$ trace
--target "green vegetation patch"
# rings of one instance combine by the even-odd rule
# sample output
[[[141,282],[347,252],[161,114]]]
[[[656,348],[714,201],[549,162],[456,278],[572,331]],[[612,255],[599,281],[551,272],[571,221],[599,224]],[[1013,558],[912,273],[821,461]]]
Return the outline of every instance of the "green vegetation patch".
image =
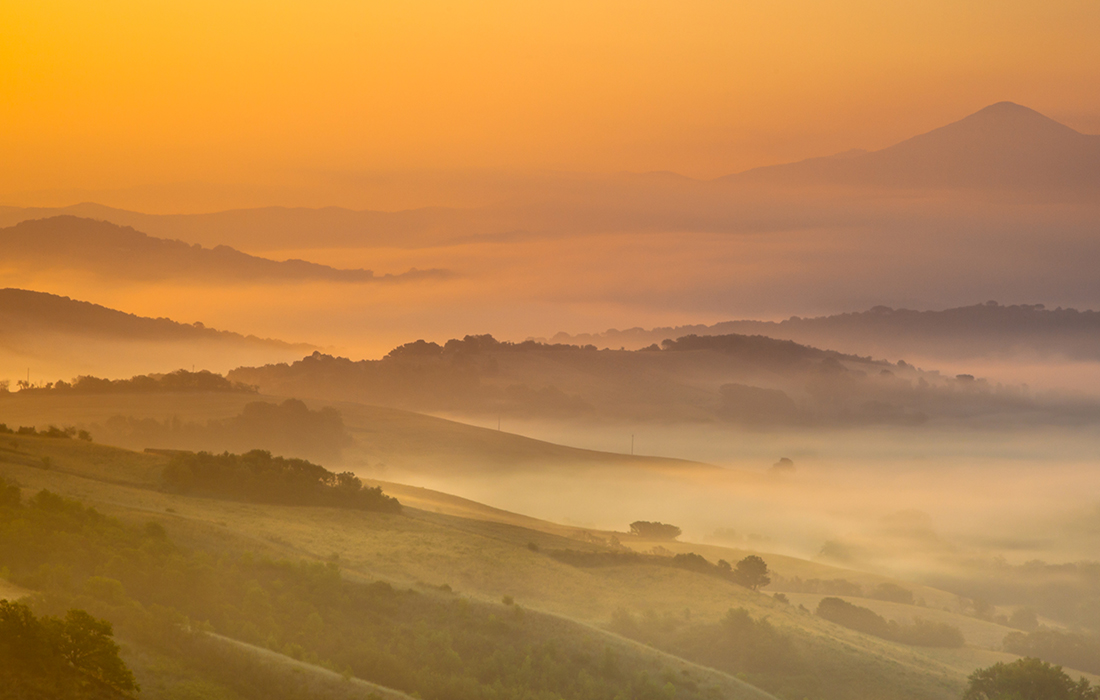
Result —
[[[51,617],[36,618],[30,608],[22,604],[0,599],[0,676],[5,686],[4,697],[35,698],[113,698],[138,689],[132,673],[120,659],[118,645],[111,639],[113,632],[110,623],[96,619],[83,610],[69,610],[63,619]]]
[[[216,455],[204,452],[175,454],[161,475],[166,488],[176,493],[212,496],[239,500],[290,505],[332,506],[393,513],[401,512],[401,505],[395,498],[385,495],[379,487],[364,487],[360,479],[350,472],[335,473],[305,460],[273,456],[267,451],[253,450],[242,455],[227,453]]]
[[[887,620],[870,609],[855,605],[837,597],[826,597],[819,602],[816,614],[825,619],[850,629],[881,638],[913,646],[923,646],[957,648],[965,645],[963,634],[958,628],[946,623],[929,621],[917,617],[912,624],[904,625],[892,620]]]

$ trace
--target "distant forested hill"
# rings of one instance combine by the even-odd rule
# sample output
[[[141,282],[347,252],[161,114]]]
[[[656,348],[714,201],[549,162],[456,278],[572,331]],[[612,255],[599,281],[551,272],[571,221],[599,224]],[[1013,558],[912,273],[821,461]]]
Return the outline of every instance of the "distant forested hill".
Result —
[[[381,360],[357,361],[316,353],[295,363],[236,369],[227,376],[232,380],[258,386],[263,393],[343,400],[423,411],[591,420],[664,420],[761,426],[817,425],[918,424],[935,419],[1056,422],[1096,420],[1095,406],[1047,404],[1021,389],[991,385],[970,375],[948,376],[921,371],[904,362],[893,364],[764,337],[731,334],[720,336],[687,336],[634,351],[556,344],[498,342],[490,336],[470,336],[441,345],[419,341],[398,347]]]

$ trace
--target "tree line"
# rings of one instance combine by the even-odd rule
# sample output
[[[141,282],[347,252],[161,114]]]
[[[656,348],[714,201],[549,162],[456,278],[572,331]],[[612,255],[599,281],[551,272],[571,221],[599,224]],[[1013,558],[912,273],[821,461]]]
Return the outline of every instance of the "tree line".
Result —
[[[86,441],[92,441],[92,436],[88,431],[71,426],[59,427],[55,425],[51,425],[44,430],[38,430],[33,426],[21,426],[17,428],[9,428],[5,423],[0,423],[0,434],[50,438],[70,439],[74,437]]]
[[[548,556],[567,564],[581,568],[630,565],[652,565],[676,568],[718,577],[738,585],[754,590],[767,586],[771,581],[766,563],[760,556],[750,555],[739,561],[735,567],[721,559],[716,565],[696,553],[681,553],[670,556],[655,554],[645,554],[629,550],[597,551],[563,549],[547,551]]]
[[[816,612],[818,616],[847,628],[884,639],[914,646],[943,647],[961,647],[965,645],[965,639],[958,628],[948,624],[917,618],[910,624],[902,624],[892,620],[887,620],[870,609],[856,605],[835,597],[825,597],[819,602]]]
[[[16,382],[20,392],[60,394],[148,393],[187,392],[231,392],[258,393],[257,387],[240,382],[232,381],[221,375],[205,370],[194,372],[181,369],[167,374],[137,375],[131,378],[114,380],[86,375],[78,376],[70,382],[62,380],[41,384],[32,384],[24,379]]]
[[[175,493],[201,495],[248,501],[289,505],[330,506],[393,513],[400,513],[401,505],[396,499],[383,493],[380,487],[364,487],[360,479],[351,472],[335,473],[306,460],[280,457],[263,450],[252,450],[245,454],[176,453],[162,472],[163,487]]]

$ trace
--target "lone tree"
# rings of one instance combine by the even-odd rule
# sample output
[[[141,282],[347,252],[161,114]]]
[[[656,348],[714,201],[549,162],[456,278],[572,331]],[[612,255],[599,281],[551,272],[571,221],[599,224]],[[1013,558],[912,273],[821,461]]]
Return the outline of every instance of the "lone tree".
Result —
[[[676,538],[682,534],[681,529],[677,526],[658,522],[640,521],[636,521],[630,524],[630,531],[632,535],[652,539],[666,539],[671,540]]]
[[[1092,687],[1084,677],[1075,683],[1061,668],[1035,658],[1023,658],[1008,664],[1001,662],[984,669],[980,669],[969,676],[969,685],[961,700],[1100,700],[1100,687]]]
[[[740,585],[755,590],[768,585],[771,581],[767,564],[760,556],[751,555],[738,562],[733,572],[734,581]]]
[[[119,646],[113,641],[111,624],[93,617],[83,610],[70,610],[64,618],[44,617],[38,619],[26,605],[0,599],[0,676],[16,691],[9,697],[111,697],[115,695],[81,691],[86,687],[104,686],[122,694],[139,690],[134,677],[119,656]]]

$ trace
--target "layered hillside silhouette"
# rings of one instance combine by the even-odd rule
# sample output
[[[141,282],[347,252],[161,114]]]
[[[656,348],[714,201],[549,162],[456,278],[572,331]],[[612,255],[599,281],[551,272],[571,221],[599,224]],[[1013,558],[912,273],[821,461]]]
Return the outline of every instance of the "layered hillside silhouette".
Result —
[[[691,334],[706,336],[739,333],[755,334],[852,352],[866,352],[878,357],[897,359],[912,356],[958,358],[1009,358],[1017,356],[1100,361],[1100,312],[1062,308],[1048,309],[1041,305],[1004,305],[987,303],[934,311],[920,311],[879,306],[866,311],[809,318],[794,317],[778,322],[739,320],[707,325],[688,325],[674,327],[615,329],[596,334],[556,334],[550,343],[592,344],[602,348],[639,348],[665,339]]]
[[[142,317],[84,301],[75,300],[68,297],[28,290],[8,288],[0,290],[0,334],[7,339],[12,336],[55,333],[125,341],[179,342],[212,341],[233,344],[256,344],[284,350],[305,350],[314,348],[306,344],[294,344],[208,328],[201,323],[191,324],[180,323],[170,319]]]
[[[224,245],[208,248],[180,241],[152,237],[127,226],[68,215],[28,221],[0,230],[0,246],[5,250],[5,260],[9,265],[19,263],[37,271],[55,269],[78,270],[118,278],[161,281],[177,279],[224,282],[283,282],[316,281],[355,283],[439,275],[440,271],[412,271],[399,275],[376,276],[372,271],[361,269],[340,269],[296,259],[279,261],[253,256]]]
[[[419,341],[396,348],[383,359],[357,361],[316,353],[295,363],[236,369],[228,374],[230,380],[258,386],[264,393],[350,401],[429,412],[589,421],[668,421],[756,426],[919,424],[938,421],[1011,423],[1020,420],[1054,423],[1096,420],[1097,406],[1050,404],[1018,388],[995,386],[969,375],[948,376],[918,370],[904,361],[893,364],[764,337],[733,334],[707,337],[690,335],[639,350],[597,350],[594,346],[550,345],[529,341],[517,344],[497,341],[490,336],[470,336],[441,345]]]
[[[0,290],[0,370],[16,370],[15,375],[0,376],[0,381],[19,379],[29,366],[34,368],[33,384],[45,377],[50,380],[82,374],[130,376],[135,372],[162,372],[195,365],[201,368],[227,369],[243,363],[289,359],[317,349],[313,345],[288,342],[208,328],[201,323],[187,324],[164,318],[143,317],[88,302],[36,291],[9,288]]]

